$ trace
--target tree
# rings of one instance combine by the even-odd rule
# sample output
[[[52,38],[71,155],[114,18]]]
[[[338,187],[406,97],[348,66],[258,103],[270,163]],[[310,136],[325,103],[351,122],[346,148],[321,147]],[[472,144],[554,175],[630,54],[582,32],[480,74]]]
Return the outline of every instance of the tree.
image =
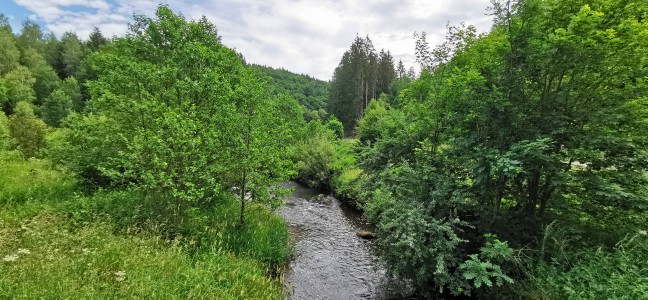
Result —
[[[379,54],[378,67],[378,76],[376,86],[378,96],[383,93],[388,94],[390,93],[390,86],[397,76],[394,67],[393,57],[392,57],[390,52],[382,50]]]
[[[68,77],[61,82],[60,88],[66,95],[66,96],[70,98],[72,103],[72,109],[77,112],[82,112],[85,108],[85,104],[78,81],[73,77]]]
[[[0,76],[5,74],[19,66],[20,53],[16,45],[15,38],[11,32],[0,28],[0,57],[2,57],[2,60],[0,60]]]
[[[387,92],[395,76],[393,60],[389,52],[383,52],[379,58],[369,37],[365,38],[356,37],[349,50],[345,52],[338,66],[334,72],[329,93],[328,111],[334,115],[343,123],[346,134],[350,134],[372,99],[377,99],[381,92]]]
[[[49,96],[51,92],[59,86],[60,81],[55,71],[46,61],[42,55],[32,48],[28,48],[23,53],[22,58],[24,67],[25,65],[34,77],[34,84],[35,104],[41,104]]]
[[[0,78],[1,84],[4,87],[6,96],[2,105],[5,112],[9,114],[13,111],[15,104],[21,101],[32,102],[35,98],[34,90],[33,88],[35,81],[29,69],[23,66],[19,66]]]
[[[72,110],[73,103],[71,97],[65,93],[65,91],[61,89],[58,89],[51,93],[43,104],[42,111],[43,120],[49,125],[55,127],[59,127],[62,121]]]
[[[406,70],[404,65],[402,61],[403,60],[399,60],[397,68],[397,74],[399,79],[403,79],[404,76],[406,76]]]
[[[81,66],[82,61],[86,55],[86,48],[74,32],[65,32],[61,38],[60,43],[58,63],[61,69],[58,70],[60,78],[65,78],[70,76],[74,76]]]
[[[16,104],[15,112],[9,117],[9,125],[12,137],[18,148],[26,158],[37,157],[41,154],[41,150],[46,147],[45,137],[47,126],[44,122],[36,117],[33,112],[32,103],[21,101]]]
[[[87,48],[92,52],[96,51],[102,46],[108,43],[108,39],[105,38],[101,32],[96,26],[90,34],[86,43]]]
[[[101,160],[110,162],[102,171],[115,184],[126,184],[155,198],[176,222],[181,222],[189,213],[209,207],[223,194],[237,186],[243,196],[251,191],[256,201],[268,201],[272,198],[268,187],[286,179],[287,170],[283,147],[288,135],[286,117],[290,111],[281,105],[288,103],[286,98],[279,100],[267,94],[267,90],[244,65],[236,53],[222,45],[215,27],[204,18],[190,22],[175,14],[166,6],[158,6],[155,19],[137,15],[126,37],[116,39],[109,45],[92,54],[89,61],[93,71],[99,76],[88,84],[92,97],[87,110],[106,118],[105,124],[115,133],[103,139],[112,139],[122,146],[114,152],[105,154]],[[242,217],[246,199],[242,197]]]
[[[43,33],[40,27],[35,21],[28,20],[23,22],[23,26],[20,35],[17,36],[16,41],[17,46],[23,54],[29,49],[33,49],[40,54],[44,52],[44,46]],[[21,63],[25,64],[24,57]]]

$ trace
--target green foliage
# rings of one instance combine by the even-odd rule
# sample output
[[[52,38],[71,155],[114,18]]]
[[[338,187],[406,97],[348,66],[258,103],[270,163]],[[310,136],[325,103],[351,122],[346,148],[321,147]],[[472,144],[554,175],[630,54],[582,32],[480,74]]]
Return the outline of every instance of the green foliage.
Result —
[[[411,281],[419,288],[445,288],[454,293],[477,293],[484,296],[498,293],[484,288],[509,282],[515,272],[510,263],[497,261],[511,254],[510,247],[541,248],[541,259],[556,259],[555,252],[545,252],[540,239],[541,226],[559,218],[586,233],[587,245],[597,245],[623,234],[645,228],[645,210],[648,205],[645,185],[647,165],[646,146],[647,119],[645,74],[648,69],[646,22],[647,4],[612,0],[595,1],[585,5],[577,1],[538,0],[534,1],[494,1],[495,28],[489,33],[478,37],[470,26],[449,27],[448,39],[435,50],[429,51],[424,36],[417,40],[417,58],[426,70],[393,98],[391,107],[379,100],[370,104],[356,130],[359,139],[357,163],[364,173],[367,198],[366,211],[378,225],[379,241],[384,248],[384,258],[392,272]],[[479,251],[483,235],[495,232],[505,243],[488,239]]]
[[[277,94],[287,94],[291,96],[303,107],[305,111],[316,111],[325,108],[328,94],[329,83],[306,75],[295,74],[283,69],[275,69],[270,67],[257,65],[252,64],[251,68],[257,71],[268,78],[268,85],[273,88],[273,92]]]
[[[344,129],[343,125],[335,116],[331,116],[326,122],[326,128],[335,133],[336,137],[340,139],[344,137]]]
[[[638,233],[628,236],[619,242],[611,249],[606,249],[599,247],[574,248],[570,247],[561,249],[561,253],[549,262],[542,261],[525,266],[528,278],[525,282],[520,283],[521,295],[529,299],[642,299],[648,297],[648,280],[645,274],[648,258],[648,242],[645,231],[639,231]]]
[[[77,112],[82,112],[85,107],[85,103],[83,97],[81,93],[80,85],[77,80],[73,77],[68,77],[63,80],[61,86],[60,84],[60,88],[65,94],[65,95],[71,99],[73,105],[72,106],[73,110]]]
[[[33,86],[35,95],[36,103],[41,104],[50,94],[53,90],[59,86],[60,81],[55,71],[46,61],[41,54],[32,48],[29,48],[22,53],[23,66],[27,66],[34,78],[34,86]]]
[[[16,106],[14,114],[9,117],[9,126],[13,140],[15,141],[18,148],[26,158],[37,157],[41,156],[41,151],[45,148],[46,144],[45,137],[47,129],[47,125],[41,120],[34,115],[33,109],[31,104],[27,102],[21,101]]]
[[[328,188],[331,171],[331,164],[333,160],[334,150],[334,133],[330,130],[318,120],[311,120],[308,124],[304,134],[304,138],[291,149],[291,159],[295,164],[295,168],[297,172],[297,180],[311,187],[318,188]]]
[[[5,101],[1,104],[4,111],[9,114],[12,113],[17,103],[21,101],[29,102],[33,102],[35,98],[35,93],[33,88],[35,80],[27,67],[22,66],[18,66],[7,73],[7,74],[0,78],[0,85],[4,87],[4,95],[0,100]]]
[[[5,74],[19,66],[20,53],[16,45],[15,39],[11,31],[5,30],[4,28],[0,28],[0,57],[4,58],[0,62],[0,76]]]
[[[205,19],[189,22],[166,7],[160,6],[154,19],[138,16],[127,36],[116,40],[91,56],[89,62],[98,79],[88,83],[92,98],[88,105],[88,111],[105,118],[111,135],[91,136],[91,140],[105,139],[107,143],[121,145],[121,148],[110,147],[97,162],[110,162],[90,169],[84,166],[87,160],[83,160],[76,171],[92,169],[98,170],[117,184],[123,184],[148,193],[166,195],[160,204],[172,208],[172,216],[179,219],[191,210],[209,208],[218,197],[235,186],[241,193],[241,224],[244,220],[245,194],[250,192],[256,201],[276,204],[282,189],[268,189],[289,177],[292,168],[284,148],[292,142],[293,119],[302,113],[292,99],[268,95],[265,86],[245,67],[237,54],[221,44],[215,27]],[[95,129],[85,131],[80,127],[70,135],[77,137],[103,132]]]
[[[280,299],[282,295],[282,283],[267,276],[268,269],[283,265],[288,257],[288,227],[283,220],[260,205],[253,205],[248,212],[249,225],[241,229],[238,225],[238,201],[231,196],[221,201],[206,214],[191,215],[180,223],[171,222],[163,212],[167,208],[159,205],[158,199],[137,193],[120,191],[103,191],[87,196],[80,195],[71,176],[53,168],[46,160],[23,160],[21,156],[3,152],[0,158],[0,204],[3,208],[0,212],[0,270],[4,275],[0,281],[0,297],[22,298],[28,299],[36,297],[105,298],[115,297],[180,298],[221,298]]]
[[[62,121],[72,110],[72,99],[61,89],[57,89],[49,95],[43,104],[42,111],[43,120],[49,125],[55,127],[59,127]]]
[[[377,54],[370,39],[356,37],[349,50],[345,52],[334,72],[329,91],[329,99],[326,109],[343,123],[346,135],[350,135],[372,99],[377,99],[383,93],[389,93],[389,88],[396,75],[392,58],[389,52],[382,51]]]
[[[11,135],[11,133],[9,125],[9,120],[2,110],[1,112],[0,110],[0,152],[7,150],[9,150],[13,143]]]

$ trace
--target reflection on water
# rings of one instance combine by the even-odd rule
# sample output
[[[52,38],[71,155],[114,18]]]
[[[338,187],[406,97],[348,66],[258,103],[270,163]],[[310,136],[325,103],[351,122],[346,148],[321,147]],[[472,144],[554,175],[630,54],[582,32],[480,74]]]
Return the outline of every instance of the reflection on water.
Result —
[[[285,199],[285,205],[278,211],[290,225],[294,244],[295,252],[285,276],[285,280],[290,299],[383,299],[402,298],[408,289],[386,278],[384,269],[379,263],[376,254],[376,248],[373,241],[359,238],[355,234],[360,231],[373,231],[371,225],[363,221],[360,214],[349,208],[333,197],[328,198],[327,201],[311,201],[319,192],[293,182],[285,183],[285,187],[295,187],[294,193]]]

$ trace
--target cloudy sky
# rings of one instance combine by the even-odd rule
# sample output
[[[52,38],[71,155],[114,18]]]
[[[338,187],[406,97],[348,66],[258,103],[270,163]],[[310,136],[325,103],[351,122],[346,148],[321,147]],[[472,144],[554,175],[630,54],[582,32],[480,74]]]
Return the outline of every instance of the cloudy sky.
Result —
[[[191,20],[205,15],[217,26],[225,44],[242,53],[249,62],[283,68],[325,80],[330,78],[342,55],[350,45],[356,35],[370,36],[376,49],[390,50],[396,61],[401,58],[407,67],[415,65],[413,32],[425,31],[428,35],[428,42],[432,45],[439,43],[443,38],[446,23],[458,24],[462,21],[476,26],[480,32],[490,30],[491,18],[485,15],[490,0],[202,0],[161,1]],[[59,36],[68,31],[73,31],[85,39],[95,25],[107,36],[123,36],[134,13],[152,15],[160,0],[0,0],[0,12],[8,17],[15,31],[20,30],[21,22],[29,18],[39,23],[44,29]]]

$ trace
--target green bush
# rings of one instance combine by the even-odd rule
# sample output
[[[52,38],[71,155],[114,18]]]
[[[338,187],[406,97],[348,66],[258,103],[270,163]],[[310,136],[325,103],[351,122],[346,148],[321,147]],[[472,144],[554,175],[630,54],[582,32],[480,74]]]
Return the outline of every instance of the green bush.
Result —
[[[311,120],[308,124],[304,134],[304,139],[296,144],[291,150],[291,158],[294,163],[297,174],[296,179],[311,187],[322,189],[328,188],[331,175],[331,163],[333,162],[334,150],[334,134],[329,130],[318,120]]]
[[[41,120],[35,116],[33,108],[31,104],[22,100],[16,104],[15,110],[14,114],[11,115],[9,123],[11,134],[19,149],[26,158],[36,157],[40,157],[42,153],[41,152],[46,146],[45,136],[47,132],[47,125]]]

